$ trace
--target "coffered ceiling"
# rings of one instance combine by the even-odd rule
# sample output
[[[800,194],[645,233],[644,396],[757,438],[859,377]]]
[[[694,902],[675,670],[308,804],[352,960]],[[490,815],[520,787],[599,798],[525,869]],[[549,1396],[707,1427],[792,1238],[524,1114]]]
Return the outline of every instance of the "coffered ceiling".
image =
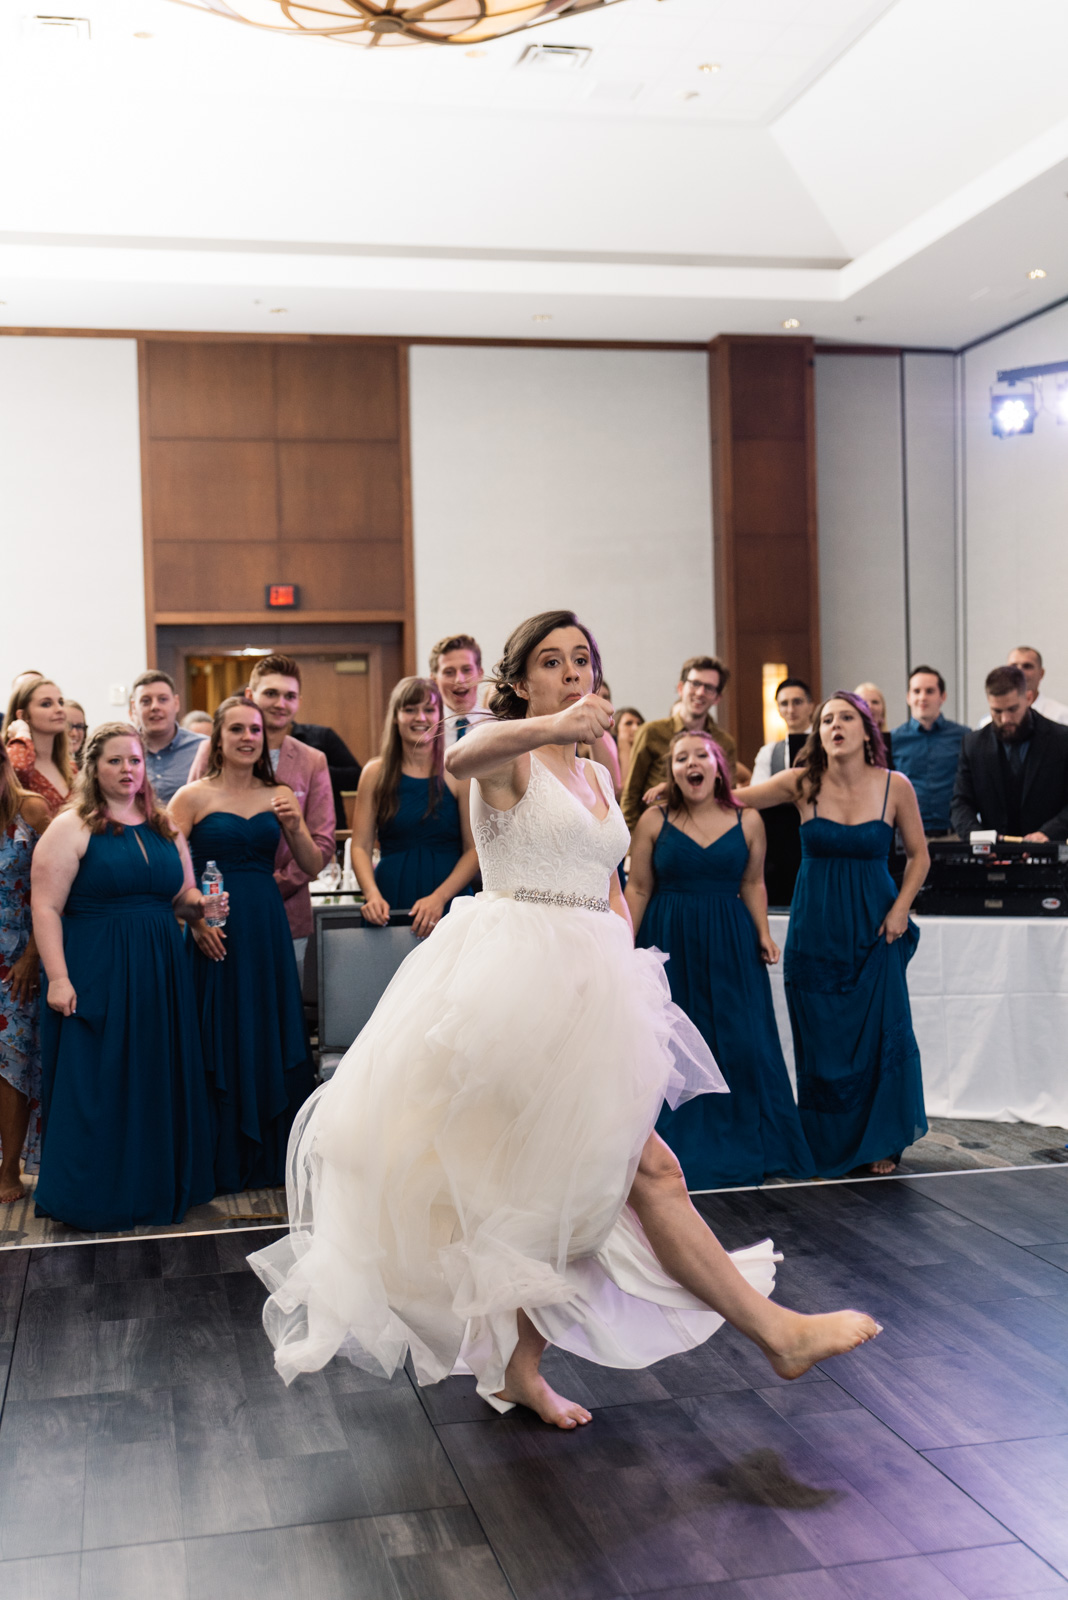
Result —
[[[0,193],[0,320],[11,325],[434,334],[459,336],[705,340],[720,331],[776,332],[790,318],[818,337],[954,347],[1068,293],[1068,105],[1063,84],[1068,18],[1065,0],[1031,0],[1017,7],[981,0],[637,0],[468,50],[427,47],[373,52],[332,42],[271,36],[166,0],[70,0],[81,27],[41,27],[26,0],[0,8],[0,118],[4,171]],[[574,45],[591,52],[583,65],[531,64],[523,52],[533,43]]]

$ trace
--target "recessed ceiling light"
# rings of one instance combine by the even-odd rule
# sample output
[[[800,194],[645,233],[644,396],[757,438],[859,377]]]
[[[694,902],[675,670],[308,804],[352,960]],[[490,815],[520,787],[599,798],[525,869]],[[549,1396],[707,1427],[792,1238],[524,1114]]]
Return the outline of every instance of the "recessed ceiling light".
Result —
[[[704,74],[715,74],[721,70],[721,63],[715,62],[706,62],[699,65],[698,71]]]
[[[1033,280],[1044,279],[1047,275],[1046,270],[1039,267],[1031,269],[1028,273],[1029,279]]]
[[[799,320],[791,317],[783,320],[782,325],[783,329],[788,330],[794,330],[800,328],[801,324]]]
[[[289,308],[282,307],[270,307],[270,314],[285,314]]]
[[[552,314],[544,313],[537,313],[532,316],[532,321],[538,323],[545,323],[552,320]]]
[[[134,39],[147,40],[153,38],[153,33],[142,31],[138,31],[133,34]]]
[[[487,51],[480,49],[470,49],[465,52],[466,59],[480,59],[486,57]]]

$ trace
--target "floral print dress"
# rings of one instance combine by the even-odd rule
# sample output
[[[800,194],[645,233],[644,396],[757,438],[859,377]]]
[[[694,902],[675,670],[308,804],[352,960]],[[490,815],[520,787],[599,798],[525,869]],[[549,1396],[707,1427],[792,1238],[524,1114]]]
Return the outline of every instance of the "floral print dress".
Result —
[[[19,814],[0,833],[0,1076],[30,1100],[30,1120],[22,1158],[27,1173],[39,1170],[40,1130],[41,1063],[38,1032],[38,1001],[23,1005],[15,1002],[6,983],[13,967],[25,949],[31,932],[30,867],[37,834]]]

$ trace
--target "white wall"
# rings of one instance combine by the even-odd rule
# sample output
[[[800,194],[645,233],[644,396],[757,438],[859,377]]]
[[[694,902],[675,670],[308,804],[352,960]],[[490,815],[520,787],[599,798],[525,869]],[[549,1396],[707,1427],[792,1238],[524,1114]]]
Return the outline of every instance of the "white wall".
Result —
[[[900,366],[892,356],[816,356],[817,465],[822,670],[823,693],[854,688],[860,681],[875,681],[886,697],[891,727],[904,715],[905,615],[904,499],[902,476]]]
[[[816,354],[817,467],[823,693],[873,680],[885,692],[891,728],[905,719],[907,673],[911,665],[924,660],[943,672],[949,692],[947,711],[957,713],[956,428],[953,356]]]
[[[12,676],[30,666],[54,676],[64,693],[84,703],[90,725],[126,711],[109,704],[109,685],[128,685],[145,664],[144,594],[140,481],[140,451],[136,343],[130,339],[0,338],[0,545],[3,573],[0,642],[0,690],[5,706]]]
[[[480,639],[487,668],[497,659],[507,634],[522,619],[543,609],[570,607],[596,632],[616,704],[635,703],[647,718],[667,713],[683,657],[714,649],[707,362],[702,353],[416,346],[411,349],[411,424],[417,632],[422,669],[432,641],[448,632],[468,631]]]
[[[1068,427],[1058,425],[1053,415],[1057,378],[1043,380],[1049,411],[1038,415],[1033,434],[1000,440],[993,436],[989,421],[990,391],[998,370],[1068,359],[1068,306],[1062,306],[970,351],[964,356],[965,452],[965,490],[968,720],[975,722],[987,711],[982,680],[1017,645],[1031,645],[1042,651],[1047,671],[1044,687],[1056,698],[1068,702]]]

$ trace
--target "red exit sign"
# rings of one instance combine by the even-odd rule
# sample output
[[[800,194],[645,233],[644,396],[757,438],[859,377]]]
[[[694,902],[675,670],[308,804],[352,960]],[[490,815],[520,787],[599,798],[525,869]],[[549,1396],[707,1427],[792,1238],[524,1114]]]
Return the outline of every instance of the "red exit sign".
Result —
[[[284,584],[271,584],[266,587],[266,603],[269,608],[296,608],[299,604],[299,586]]]

